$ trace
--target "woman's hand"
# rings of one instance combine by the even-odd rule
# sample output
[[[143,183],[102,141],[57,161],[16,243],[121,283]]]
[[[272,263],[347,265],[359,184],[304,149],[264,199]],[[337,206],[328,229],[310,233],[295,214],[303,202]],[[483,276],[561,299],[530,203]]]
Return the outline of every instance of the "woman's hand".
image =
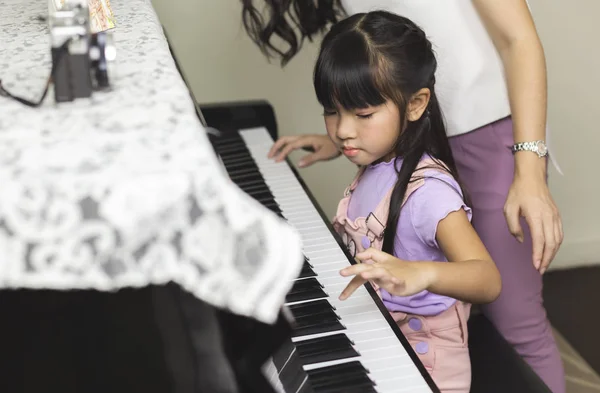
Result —
[[[300,136],[285,136],[278,139],[271,148],[268,154],[268,158],[275,158],[275,162],[280,162],[288,156],[293,150],[302,149],[314,152],[305,156],[298,163],[299,167],[306,167],[311,165],[315,162],[329,160],[338,157],[341,153],[327,135],[302,135]]]
[[[545,55],[526,1],[472,0],[502,60],[506,77],[512,117],[514,124],[514,142],[545,140],[547,109],[547,79]],[[548,190],[545,179],[546,164],[532,153],[520,152],[515,155],[515,176],[505,204],[505,215],[510,231],[519,241],[523,241],[523,234],[519,221],[520,215],[525,218],[531,230],[533,246],[533,265],[543,274],[556,253],[563,238],[561,218]]]
[[[431,268],[431,264],[424,262],[412,262],[404,261],[384,252],[370,248],[356,255],[356,258],[362,261],[366,261],[369,263],[361,263],[350,266],[341,270],[340,273],[343,277],[354,276],[350,282],[342,292],[340,296],[340,300],[345,300],[357,289],[367,281],[372,281],[381,288],[396,296],[409,296],[420,292],[429,288],[435,279],[435,270]]]
[[[516,174],[508,194],[504,209],[505,215],[510,232],[516,237],[518,241],[523,242],[524,236],[519,217],[524,217],[530,229],[533,246],[533,263],[536,269],[543,274],[556,254],[563,240],[563,234],[562,221],[558,210],[551,196],[545,181],[539,177],[523,177]]]

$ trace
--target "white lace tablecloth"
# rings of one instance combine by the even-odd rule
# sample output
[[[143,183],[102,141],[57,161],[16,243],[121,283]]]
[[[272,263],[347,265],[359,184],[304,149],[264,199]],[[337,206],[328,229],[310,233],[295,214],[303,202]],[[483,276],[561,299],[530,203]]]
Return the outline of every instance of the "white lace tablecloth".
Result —
[[[33,109],[0,96],[0,288],[94,289],[107,291],[173,281],[208,303],[267,322],[274,320],[294,277],[298,275],[302,262],[300,238],[293,229],[238,189],[225,176],[196,115],[192,101],[172,58],[160,24],[149,0],[112,1],[118,26],[114,32],[117,54],[112,76],[113,91],[94,94],[92,98],[56,105],[52,90],[41,107]],[[35,100],[40,95],[50,69],[50,50],[47,24],[35,18],[46,15],[46,0],[0,0],[0,76],[7,91]]]

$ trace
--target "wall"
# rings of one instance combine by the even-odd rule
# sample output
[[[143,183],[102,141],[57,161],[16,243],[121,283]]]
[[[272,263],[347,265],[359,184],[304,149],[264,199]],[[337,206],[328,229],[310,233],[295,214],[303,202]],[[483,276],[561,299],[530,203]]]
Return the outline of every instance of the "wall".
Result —
[[[577,0],[570,2],[559,0],[528,0],[547,56],[549,99],[548,123],[552,130],[552,141],[558,161],[564,175],[560,175],[552,167],[550,173],[550,184],[552,193],[561,211],[565,233],[565,240],[553,264],[555,268],[600,263],[600,165],[596,156],[600,140],[597,123],[597,92],[600,88],[600,48],[589,39],[600,36],[596,15],[600,14],[600,2],[593,0]]]
[[[596,0],[576,0],[577,7],[563,0],[529,0],[546,51],[549,71],[549,123],[552,129],[552,143],[564,176],[559,175],[552,167],[550,173],[551,190],[563,216],[565,240],[552,268],[562,268],[600,262],[600,209],[598,201],[600,194],[600,166],[593,156],[600,145],[600,134],[597,129],[596,91],[600,90],[600,78],[597,72],[600,64],[600,51],[593,37],[599,37],[595,16],[600,15],[600,2]],[[266,99],[272,103],[276,112],[281,135],[324,132],[321,109],[315,99],[311,81],[312,67],[317,54],[317,43],[307,43],[301,53],[283,70],[276,61],[270,65],[246,35],[241,24],[241,8],[239,0],[153,0],[156,10],[169,35],[175,50],[198,101],[205,103],[231,100]],[[355,168],[343,159],[339,159],[299,171],[327,214],[332,216],[343,189],[352,178]],[[297,153],[291,156],[295,163],[303,153]]]

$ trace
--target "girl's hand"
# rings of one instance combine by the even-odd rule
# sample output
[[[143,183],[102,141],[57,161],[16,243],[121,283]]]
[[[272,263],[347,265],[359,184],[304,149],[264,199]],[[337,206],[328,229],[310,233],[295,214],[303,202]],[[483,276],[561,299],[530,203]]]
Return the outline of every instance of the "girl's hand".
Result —
[[[543,274],[556,254],[563,240],[563,231],[561,217],[544,180],[537,180],[533,176],[525,179],[515,175],[505,205],[504,210],[509,230],[518,241],[523,242],[524,236],[520,223],[520,216],[524,217],[530,229],[533,246],[533,263],[536,269]]]
[[[435,271],[431,268],[431,264],[424,262],[412,262],[404,261],[384,252],[370,248],[356,255],[356,258],[362,261],[372,261],[372,263],[361,263],[347,267],[341,270],[340,273],[343,277],[354,276],[350,282],[342,292],[340,296],[340,300],[345,300],[357,289],[366,282],[370,280],[393,295],[400,296],[407,296],[415,294],[427,289],[431,286],[435,279]]]
[[[279,162],[286,158],[291,152],[298,149],[302,149],[314,152],[305,156],[298,163],[299,167],[306,167],[311,165],[316,162],[329,160],[338,157],[341,153],[327,135],[302,135],[300,136],[285,136],[278,139],[271,148],[268,154],[268,158],[275,157],[275,161]]]

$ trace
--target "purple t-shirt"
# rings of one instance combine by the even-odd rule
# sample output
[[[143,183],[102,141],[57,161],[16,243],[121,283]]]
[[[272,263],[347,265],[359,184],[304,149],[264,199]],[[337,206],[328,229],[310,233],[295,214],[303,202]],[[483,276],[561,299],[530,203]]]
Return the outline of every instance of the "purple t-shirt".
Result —
[[[394,255],[401,259],[411,261],[438,261],[442,263],[448,262],[436,241],[437,224],[450,213],[463,208],[471,220],[471,209],[465,205],[459,185],[451,175],[434,170],[424,170],[425,183],[408,198],[401,211],[394,247]],[[348,216],[352,221],[359,217],[367,217],[376,207],[397,180],[397,175],[392,160],[367,167],[351,196],[348,209]],[[437,315],[452,306],[456,300],[452,298],[424,291],[408,297],[392,296],[386,290],[381,290],[383,302],[390,311],[398,311],[420,315]],[[399,158],[398,168],[402,165]]]

